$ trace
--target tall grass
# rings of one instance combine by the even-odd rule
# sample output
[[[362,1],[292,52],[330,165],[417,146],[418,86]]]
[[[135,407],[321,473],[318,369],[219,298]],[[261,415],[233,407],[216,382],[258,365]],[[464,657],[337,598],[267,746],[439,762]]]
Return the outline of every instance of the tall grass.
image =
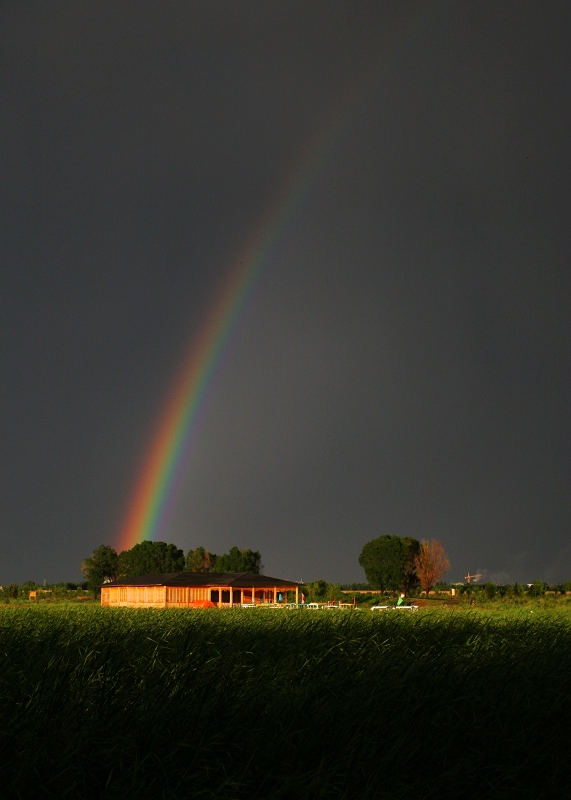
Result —
[[[351,800],[479,796],[487,798],[545,798],[563,794],[571,776],[568,729],[571,716],[571,621],[568,615],[455,613],[376,616],[369,612],[296,612],[261,610],[164,611],[65,607],[13,608],[0,609],[0,797],[5,798],[218,798],[225,800],[288,798],[344,798]]]

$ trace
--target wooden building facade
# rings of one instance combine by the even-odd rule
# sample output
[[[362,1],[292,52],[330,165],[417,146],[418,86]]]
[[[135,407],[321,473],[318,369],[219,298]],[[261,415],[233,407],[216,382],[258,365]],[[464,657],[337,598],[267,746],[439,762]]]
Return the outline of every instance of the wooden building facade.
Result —
[[[101,605],[106,606],[175,608],[196,607],[212,604],[219,607],[234,607],[264,604],[286,604],[288,592],[295,593],[295,603],[299,602],[299,585],[293,582],[252,573],[204,573],[178,572],[174,573],[148,575],[119,580],[101,586]]]

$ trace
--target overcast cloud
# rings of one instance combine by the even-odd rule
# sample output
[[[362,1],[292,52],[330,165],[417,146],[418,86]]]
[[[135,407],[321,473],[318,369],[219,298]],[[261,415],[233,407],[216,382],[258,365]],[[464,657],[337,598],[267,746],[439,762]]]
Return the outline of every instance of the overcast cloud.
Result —
[[[183,355],[231,262],[316,132],[323,129],[348,90],[364,94],[347,115],[329,159],[319,168],[270,254],[247,312],[234,333],[230,354],[219,374],[166,538],[186,550],[202,545],[217,553],[235,545],[261,550],[266,573],[292,579],[365,580],[357,558],[365,542],[384,533],[442,539],[452,564],[450,581],[480,569],[504,582],[571,579],[570,387],[570,92],[569,5],[562,2],[336,2],[44,3],[18,1],[0,9],[1,175],[1,405],[0,582],[78,580],[80,561],[102,542],[114,545],[136,473]]]

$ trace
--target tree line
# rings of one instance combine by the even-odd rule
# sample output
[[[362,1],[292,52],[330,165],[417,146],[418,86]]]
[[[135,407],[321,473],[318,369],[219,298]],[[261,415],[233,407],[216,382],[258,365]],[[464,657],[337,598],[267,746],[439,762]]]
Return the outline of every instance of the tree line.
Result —
[[[244,548],[232,547],[228,553],[216,554],[202,547],[191,549],[186,553],[175,545],[162,542],[143,541],[132,548],[119,553],[110,545],[100,545],[80,566],[90,589],[94,589],[104,582],[149,574],[171,573],[181,571],[202,573],[249,572],[259,574],[262,568],[260,552]],[[428,592],[433,588],[450,569],[450,564],[441,542],[435,539],[421,542],[411,537],[384,535],[365,544],[359,559],[371,588],[384,590],[410,592],[419,585]]]
[[[412,537],[404,537],[384,535],[365,544],[359,558],[359,563],[363,568],[371,588],[394,591],[401,591],[406,594],[419,586],[428,593],[450,569],[450,563],[441,542],[435,539],[420,542]]]
[[[101,545],[94,550],[93,554],[82,562],[81,571],[85,577],[89,588],[94,589],[104,582],[150,574],[172,573],[181,571],[200,572],[250,572],[258,574],[263,567],[260,552],[236,547],[232,547],[228,553],[217,555],[201,547],[188,551],[186,555],[175,545],[162,542],[143,541],[132,548],[119,553],[110,545]]]

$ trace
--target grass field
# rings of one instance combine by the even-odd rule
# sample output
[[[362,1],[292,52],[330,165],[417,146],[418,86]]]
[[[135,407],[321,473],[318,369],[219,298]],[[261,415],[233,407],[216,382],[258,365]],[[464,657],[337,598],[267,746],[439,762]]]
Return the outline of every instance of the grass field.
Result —
[[[567,795],[571,773],[569,722],[571,718],[571,611],[514,610],[396,613],[247,610],[133,610],[64,605],[0,608],[0,773],[1,798],[218,798],[225,800],[288,798],[344,798],[348,800],[458,797],[507,798],[549,798]]]

